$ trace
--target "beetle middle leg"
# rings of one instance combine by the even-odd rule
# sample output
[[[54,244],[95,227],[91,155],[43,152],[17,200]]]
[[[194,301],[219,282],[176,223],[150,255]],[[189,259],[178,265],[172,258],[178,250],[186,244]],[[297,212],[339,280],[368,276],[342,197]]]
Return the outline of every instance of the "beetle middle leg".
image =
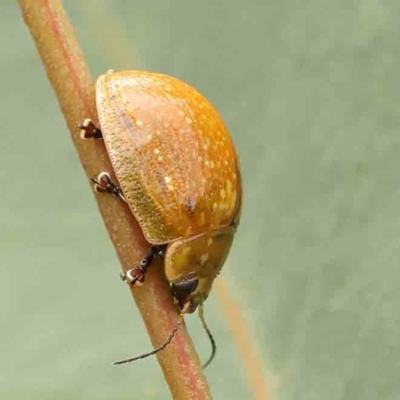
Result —
[[[91,178],[92,183],[94,183],[94,188],[96,192],[102,193],[106,193],[111,194],[121,199],[125,202],[126,202],[121,188],[116,185],[111,179],[109,174],[107,172],[103,172],[98,175],[97,179],[95,178]]]
[[[85,119],[85,120],[80,126],[79,124],[80,131],[80,135],[81,139],[101,139],[103,138],[102,133],[100,129],[96,127],[90,119]]]
[[[136,284],[140,284],[144,282],[146,273],[152,262],[155,256],[165,257],[164,255],[167,245],[153,245],[138,266],[129,270],[125,273],[121,273],[121,279],[127,283],[132,286]]]

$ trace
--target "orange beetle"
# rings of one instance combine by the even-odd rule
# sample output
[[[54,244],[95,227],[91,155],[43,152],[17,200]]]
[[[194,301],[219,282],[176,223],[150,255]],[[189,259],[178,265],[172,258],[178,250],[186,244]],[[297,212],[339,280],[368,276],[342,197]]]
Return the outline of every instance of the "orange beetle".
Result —
[[[119,184],[112,183],[107,173],[101,173],[97,179],[93,179],[97,191],[111,193],[125,200],[138,222],[146,239],[152,246],[150,251],[139,265],[127,272],[125,277],[128,283],[143,282],[146,271],[155,255],[164,256],[166,276],[170,283],[173,295],[185,312],[191,313],[204,302],[210,292],[213,281],[221,269],[228,255],[239,222],[242,196],[240,171],[235,148],[225,125],[215,108],[205,97],[192,87],[172,77],[156,73],[140,71],[108,72],[99,77],[96,84],[96,102],[100,126],[99,130],[87,119],[81,127],[83,138],[103,138]]]

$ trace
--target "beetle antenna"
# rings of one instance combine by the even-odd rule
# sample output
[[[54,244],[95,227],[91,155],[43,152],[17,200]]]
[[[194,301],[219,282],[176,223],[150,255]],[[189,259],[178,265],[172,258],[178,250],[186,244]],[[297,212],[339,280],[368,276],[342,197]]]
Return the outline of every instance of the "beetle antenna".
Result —
[[[211,344],[212,350],[211,354],[208,360],[207,361],[203,366],[204,370],[211,363],[215,356],[217,347],[216,342],[206,322],[204,317],[204,313],[203,304],[200,304],[198,314],[201,321],[203,327],[206,332]]]
[[[183,320],[184,314],[182,311],[177,322],[166,341],[163,344],[152,351],[138,356],[114,362],[113,361],[113,365],[119,365],[132,362],[149,357],[150,356],[154,355],[163,350],[170,344]]]

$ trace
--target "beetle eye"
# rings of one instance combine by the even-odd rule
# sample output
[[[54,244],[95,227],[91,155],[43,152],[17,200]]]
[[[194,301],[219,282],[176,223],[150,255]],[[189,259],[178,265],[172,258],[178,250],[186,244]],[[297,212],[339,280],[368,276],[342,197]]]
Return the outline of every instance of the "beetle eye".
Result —
[[[199,282],[197,276],[196,276],[190,275],[192,276],[187,276],[178,281],[173,282],[171,285],[172,292],[173,296],[179,299],[181,298],[185,298],[186,297],[197,289],[198,283]]]

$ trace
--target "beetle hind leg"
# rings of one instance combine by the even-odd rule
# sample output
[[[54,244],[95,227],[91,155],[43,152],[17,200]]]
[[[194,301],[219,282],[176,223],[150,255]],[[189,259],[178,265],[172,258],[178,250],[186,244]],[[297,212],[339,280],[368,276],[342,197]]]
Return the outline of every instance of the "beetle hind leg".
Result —
[[[153,245],[149,251],[139,264],[136,267],[129,270],[125,273],[121,273],[121,279],[131,286],[136,284],[140,285],[144,282],[146,273],[152,262],[155,256],[163,257],[167,246],[165,245]]]
[[[102,133],[100,129],[96,127],[90,119],[85,119],[85,120],[80,126],[79,124],[80,131],[80,135],[81,139],[101,139],[103,138]]]
[[[121,188],[116,185],[111,179],[109,174],[107,172],[103,172],[98,175],[97,179],[95,178],[91,178],[91,180],[94,185],[94,190],[99,193],[106,193],[114,195],[114,196],[119,198],[125,202],[126,202]]]

